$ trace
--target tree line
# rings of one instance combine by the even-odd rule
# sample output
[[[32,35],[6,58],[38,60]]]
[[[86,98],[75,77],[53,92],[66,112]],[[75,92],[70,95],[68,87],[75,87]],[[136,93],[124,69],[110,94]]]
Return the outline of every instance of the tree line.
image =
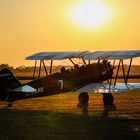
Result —
[[[1,65],[0,63],[0,70],[1,70],[5,68],[6,68],[14,72],[33,72],[34,68],[34,66],[27,66],[23,65],[15,67],[13,66],[8,65],[10,64],[6,64],[2,63]],[[53,71],[57,71],[63,66],[59,65],[57,66],[53,66]],[[46,69],[49,70],[50,68],[50,66],[46,66]],[[40,66],[36,67],[36,71],[38,71],[39,67]],[[43,65],[42,67],[42,71],[44,69]]]
[[[8,65],[10,64],[6,64],[2,63],[1,65],[0,63],[0,70],[5,69],[3,68],[8,68],[10,70],[14,72],[33,72],[34,68],[34,66],[27,66],[23,65],[15,67],[13,66]],[[133,65],[131,68],[131,72],[136,73],[140,73],[140,66],[138,65]],[[59,66],[53,66],[53,71],[57,71],[61,69],[60,68],[63,66],[61,65],[57,65]],[[123,66],[125,67],[125,71],[127,71],[128,67],[128,65]],[[48,66],[46,66],[46,68],[48,71],[50,67]],[[40,68],[38,67],[35,69],[37,70]],[[44,69],[43,67],[42,70]],[[116,65],[115,67],[117,67]]]

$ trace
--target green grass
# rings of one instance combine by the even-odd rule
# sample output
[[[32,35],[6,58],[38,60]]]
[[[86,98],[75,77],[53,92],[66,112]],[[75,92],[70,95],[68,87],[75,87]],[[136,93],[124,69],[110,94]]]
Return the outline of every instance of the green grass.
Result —
[[[17,140],[21,139],[32,140],[30,139],[37,140],[43,140],[47,139],[51,140],[55,139],[56,140],[90,140],[94,140],[92,139],[99,140],[105,139],[112,140],[125,140],[123,139],[132,140],[140,139],[138,131],[140,123],[139,120],[135,119],[117,118],[106,118],[90,116],[84,116],[64,113],[47,111],[32,111],[26,110],[22,111],[18,110],[11,110],[9,111],[4,111],[1,115],[1,124],[0,131],[1,131],[0,135],[0,139],[4,139]]]
[[[102,101],[102,94],[95,94],[89,93],[90,101],[88,105],[84,106],[79,105],[77,100],[78,94],[70,92],[51,96],[31,99],[16,101],[11,109],[3,109],[7,107],[4,102],[0,102],[0,140],[62,140],[122,140],[139,140],[140,138],[140,90],[136,90],[128,93],[116,94],[114,95],[115,99],[115,104],[111,107],[104,107]]]

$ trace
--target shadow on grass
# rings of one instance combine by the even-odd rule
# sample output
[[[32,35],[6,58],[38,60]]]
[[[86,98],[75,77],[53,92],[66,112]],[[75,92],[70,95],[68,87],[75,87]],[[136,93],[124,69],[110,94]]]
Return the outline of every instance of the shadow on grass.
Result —
[[[115,104],[108,106],[109,105],[104,105],[104,110],[102,114],[103,117],[108,117],[109,116],[109,112],[112,111],[116,111],[116,105]]]
[[[89,111],[88,110],[89,103],[78,103],[77,106],[80,110],[81,108],[82,115],[87,116],[88,116]]]
[[[115,118],[110,118],[106,116],[106,113],[103,113],[101,117],[96,117],[85,115],[77,115],[65,113],[49,111],[26,110],[0,110],[0,140],[26,140],[40,140],[38,139],[45,140],[79,140],[100,140],[104,139],[109,140],[139,140],[140,136],[138,132],[140,125],[140,121],[135,119]],[[105,115],[104,117],[102,116]]]

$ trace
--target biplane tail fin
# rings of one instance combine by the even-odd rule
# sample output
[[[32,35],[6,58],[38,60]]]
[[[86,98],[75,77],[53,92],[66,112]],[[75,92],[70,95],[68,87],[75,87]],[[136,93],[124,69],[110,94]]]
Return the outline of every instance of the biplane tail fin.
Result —
[[[5,68],[1,70],[0,73],[0,100],[6,100],[6,99],[8,95],[8,90],[11,90],[20,86],[21,84],[19,81],[13,74],[9,69]]]

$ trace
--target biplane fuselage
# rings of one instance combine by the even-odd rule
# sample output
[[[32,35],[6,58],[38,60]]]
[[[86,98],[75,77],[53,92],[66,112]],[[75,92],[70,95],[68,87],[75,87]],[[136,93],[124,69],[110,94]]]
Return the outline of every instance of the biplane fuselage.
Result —
[[[45,96],[60,93],[75,90],[90,83],[101,83],[106,80],[110,79],[112,77],[113,71],[114,68],[103,63],[95,63],[93,64],[83,65],[80,67],[68,69],[66,70],[62,68],[60,71],[61,72],[54,73],[50,75],[40,78],[35,79],[28,83],[27,84],[37,90],[35,91],[31,92],[21,92],[17,90],[12,90],[17,87],[15,85],[16,85],[20,86],[19,82],[18,84],[16,83],[17,81],[13,74],[9,72],[9,77],[5,76],[6,77],[1,77],[1,81],[5,83],[7,83],[7,87],[6,86],[7,91],[5,91],[1,94],[5,94],[4,98],[0,98],[2,100],[6,100],[10,102],[21,99],[34,97]],[[14,87],[10,86],[8,88],[8,85],[12,85],[13,83],[13,86]],[[1,82],[1,87],[3,87],[2,83]],[[4,73],[7,74],[8,74],[8,72]]]

